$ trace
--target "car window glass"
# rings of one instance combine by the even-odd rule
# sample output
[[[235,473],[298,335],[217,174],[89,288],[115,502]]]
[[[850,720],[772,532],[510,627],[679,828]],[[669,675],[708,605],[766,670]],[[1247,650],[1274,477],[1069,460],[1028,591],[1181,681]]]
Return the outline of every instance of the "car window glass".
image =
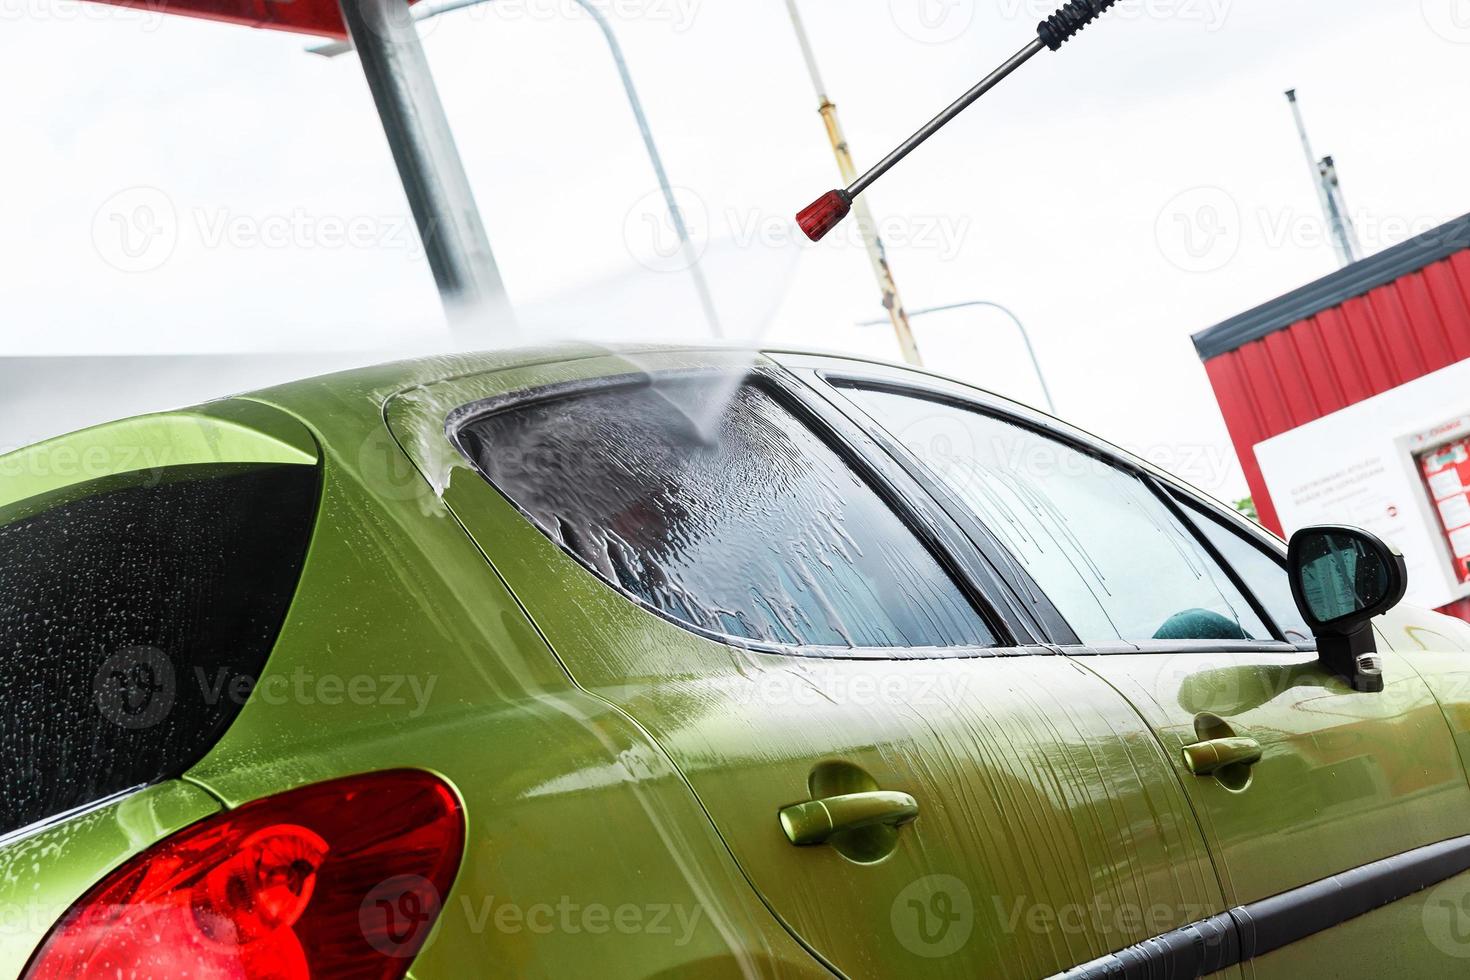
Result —
[[[854,395],[873,416],[912,451],[991,530],[1058,609],[1084,644],[1115,641],[1272,639],[1270,632],[1219,565],[1142,479],[1058,441],[978,411],[927,398],[854,387]]]
[[[1186,512],[1223,558],[1236,572],[1289,641],[1293,643],[1310,643],[1314,635],[1303,619],[1292,595],[1289,576],[1282,558],[1274,556],[1262,546],[1248,540],[1245,535],[1227,526],[1223,521],[1205,513],[1203,509],[1191,503],[1186,503]]]
[[[166,468],[93,481],[0,509],[0,702],[0,834],[91,803],[123,790],[179,775],[211,749],[240,709],[240,699],[219,695],[221,683],[259,676],[282,625],[302,567],[315,509],[318,476],[314,466],[197,465]]]
[[[745,384],[728,395],[729,386],[687,378],[646,385],[614,385],[505,410],[469,422],[458,430],[460,444],[479,471],[552,538],[608,582],[678,622],[715,634],[774,644],[883,648],[993,646],[997,639],[940,564],[870,486],[839,455],[760,387]],[[723,407],[712,411],[713,423],[695,424],[679,407],[716,399],[723,388]]]

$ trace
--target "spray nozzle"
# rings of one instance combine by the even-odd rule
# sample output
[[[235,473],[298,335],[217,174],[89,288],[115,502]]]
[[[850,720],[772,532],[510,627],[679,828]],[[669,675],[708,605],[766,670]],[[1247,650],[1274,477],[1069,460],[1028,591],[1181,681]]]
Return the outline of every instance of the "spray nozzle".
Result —
[[[844,219],[850,211],[852,198],[845,190],[831,190],[797,214],[797,222],[803,232],[812,241],[820,241],[827,233]]]

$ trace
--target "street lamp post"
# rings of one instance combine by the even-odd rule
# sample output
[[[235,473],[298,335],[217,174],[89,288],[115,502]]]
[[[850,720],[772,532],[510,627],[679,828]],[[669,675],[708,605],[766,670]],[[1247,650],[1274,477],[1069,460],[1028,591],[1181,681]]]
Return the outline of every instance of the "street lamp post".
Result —
[[[909,318],[913,319],[929,314],[968,308],[991,308],[997,310],[1007,316],[1017,328],[1026,349],[1042,391],[1049,413],[1055,415],[1056,411],[1054,401],[1027,329],[1017,315],[1009,308],[997,302],[982,300],[976,300],[931,307],[909,312]],[[858,326],[876,326],[890,323],[887,318],[859,322]]]
[[[699,255],[693,244],[685,219],[678,204],[621,47],[609,21],[591,0],[574,0],[596,23],[607,42],[660,188],[704,314],[713,338],[722,338],[724,334],[708,283],[699,264]],[[417,22],[495,0],[449,0],[436,5],[424,4],[411,8],[412,21]],[[354,50],[351,41],[327,43],[308,49],[312,53],[331,58]]]

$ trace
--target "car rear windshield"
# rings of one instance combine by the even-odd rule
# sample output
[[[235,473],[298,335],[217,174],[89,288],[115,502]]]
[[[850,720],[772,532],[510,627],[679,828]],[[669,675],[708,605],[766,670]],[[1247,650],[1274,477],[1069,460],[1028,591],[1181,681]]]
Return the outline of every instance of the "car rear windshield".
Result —
[[[257,679],[282,624],[299,576],[315,511],[318,481],[315,467],[294,465],[199,465],[156,469],[77,485],[0,509],[0,763],[0,835],[58,815],[128,789],[178,775],[199,760],[221,736],[243,703],[241,678]]]
[[[614,384],[473,418],[458,429],[459,443],[478,469],[547,534],[613,586],[671,619],[709,634],[776,646],[870,648],[993,646],[997,639],[936,558],[869,484],[841,456],[759,384],[734,385],[701,378],[675,378],[651,384]]]

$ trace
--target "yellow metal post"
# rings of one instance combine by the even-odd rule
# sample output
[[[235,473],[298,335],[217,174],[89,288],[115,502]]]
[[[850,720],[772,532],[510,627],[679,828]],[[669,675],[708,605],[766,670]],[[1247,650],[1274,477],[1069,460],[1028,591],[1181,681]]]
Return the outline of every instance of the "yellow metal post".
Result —
[[[865,197],[860,195],[853,203],[852,209],[882,295],[882,303],[892,323],[897,341],[905,361],[916,366],[922,366],[922,360],[903,304],[886,257],[886,252]],[[819,100],[819,108],[844,184],[849,185],[858,177],[845,136],[842,130],[835,105],[828,97],[816,66],[815,60],[794,0],[787,0],[788,9]]]

